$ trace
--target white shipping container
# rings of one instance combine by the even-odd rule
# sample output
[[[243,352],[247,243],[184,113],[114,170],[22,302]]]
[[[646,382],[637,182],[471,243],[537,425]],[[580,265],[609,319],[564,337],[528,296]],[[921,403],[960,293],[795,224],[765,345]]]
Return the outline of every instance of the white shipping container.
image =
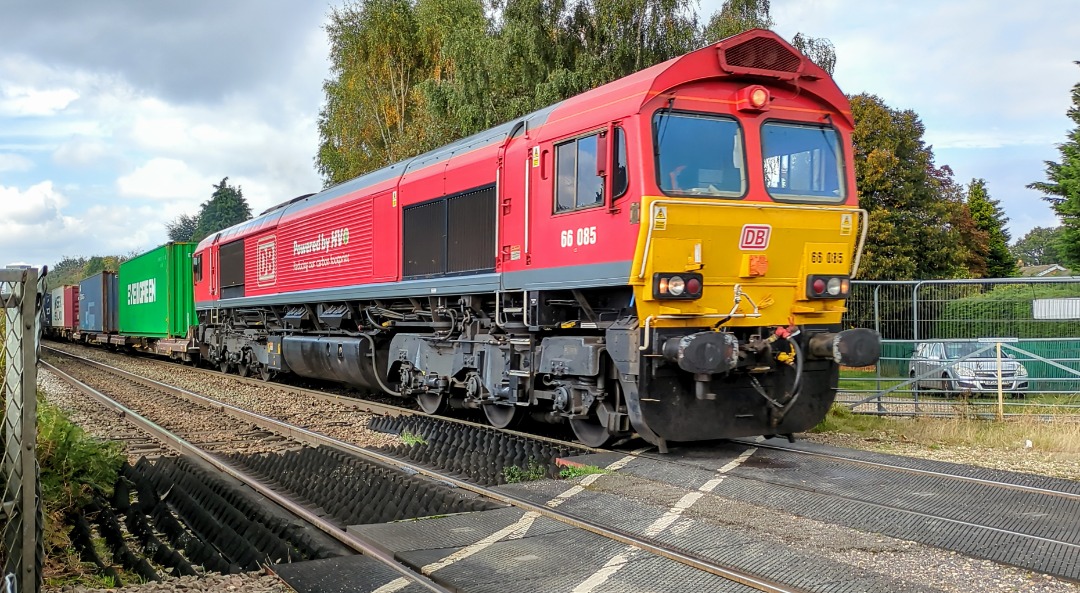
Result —
[[[64,311],[64,288],[62,286],[51,291],[52,305],[52,317],[50,322],[53,327],[63,327]]]
[[[1046,299],[1035,299],[1032,301],[1033,315],[1034,319],[1041,320],[1059,320],[1080,319],[1080,298],[1048,298]]]

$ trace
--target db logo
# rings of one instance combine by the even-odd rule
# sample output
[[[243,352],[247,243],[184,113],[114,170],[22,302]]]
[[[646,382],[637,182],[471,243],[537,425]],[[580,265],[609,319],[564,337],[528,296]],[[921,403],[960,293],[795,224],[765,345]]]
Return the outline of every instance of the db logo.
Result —
[[[741,233],[739,248],[742,250],[766,250],[769,244],[771,233],[771,226],[760,224],[748,224],[743,226]]]

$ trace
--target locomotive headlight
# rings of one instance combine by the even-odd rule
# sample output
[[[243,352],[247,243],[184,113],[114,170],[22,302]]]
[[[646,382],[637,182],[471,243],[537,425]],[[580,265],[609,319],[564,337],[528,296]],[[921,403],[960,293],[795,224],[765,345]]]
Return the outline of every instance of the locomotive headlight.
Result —
[[[828,280],[827,287],[827,291],[829,295],[836,296],[841,293],[841,278],[834,277]]]
[[[669,299],[692,300],[701,298],[703,289],[703,279],[700,274],[692,273],[655,273],[653,279],[653,296],[657,299]]]
[[[685,288],[685,282],[680,276],[672,276],[668,282],[668,290],[671,295],[677,297],[683,295]]]

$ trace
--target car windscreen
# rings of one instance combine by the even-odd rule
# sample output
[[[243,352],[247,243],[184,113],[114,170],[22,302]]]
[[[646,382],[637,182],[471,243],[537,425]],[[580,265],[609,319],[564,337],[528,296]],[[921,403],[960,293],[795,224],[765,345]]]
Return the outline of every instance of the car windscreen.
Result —
[[[987,358],[996,357],[996,350],[994,344],[989,342],[986,343],[964,342],[958,343],[945,343],[947,358],[952,359],[956,359],[973,354],[982,350],[986,350],[977,355],[980,358]],[[1012,358],[1011,354],[1003,350],[1002,355],[1003,358]]]

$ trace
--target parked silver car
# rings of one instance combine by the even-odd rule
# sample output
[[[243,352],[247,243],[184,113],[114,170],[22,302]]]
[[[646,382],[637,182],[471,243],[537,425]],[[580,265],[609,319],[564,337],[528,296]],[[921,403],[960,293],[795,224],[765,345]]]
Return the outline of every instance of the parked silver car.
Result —
[[[916,346],[909,368],[909,377],[925,376],[913,384],[914,389],[931,389],[944,391],[948,396],[966,392],[981,394],[996,393],[998,388],[998,363],[993,343],[971,342],[920,342]],[[1028,389],[1028,372],[1022,363],[1003,350],[1001,364],[1001,383],[1003,391],[1023,396]],[[963,360],[959,360],[988,347],[986,351]]]

